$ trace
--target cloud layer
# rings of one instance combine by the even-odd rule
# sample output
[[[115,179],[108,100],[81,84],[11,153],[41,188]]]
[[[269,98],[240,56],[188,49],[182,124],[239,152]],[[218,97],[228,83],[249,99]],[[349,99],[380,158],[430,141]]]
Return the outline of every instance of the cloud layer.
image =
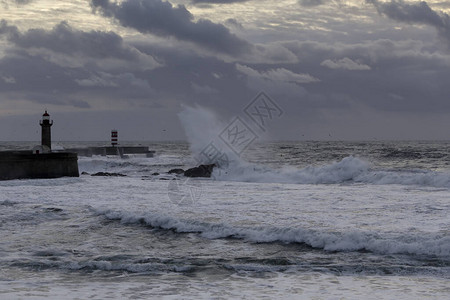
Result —
[[[175,7],[170,3],[159,0],[130,0],[122,2],[120,4],[106,0],[92,0],[92,4],[93,8],[100,11],[104,16],[115,19],[123,26],[133,28],[143,33],[148,33],[165,37],[172,37],[184,41],[188,41],[205,48],[213,51],[230,54],[238,54],[247,52],[251,49],[251,45],[230,32],[224,25],[214,23],[207,19],[193,20],[193,16],[182,4]]]
[[[379,13],[385,15],[390,18],[397,21],[413,24],[419,24],[428,25],[436,28],[440,35],[448,44],[450,47],[450,17],[447,13],[434,11],[425,1],[411,3],[400,0],[392,0],[389,2],[381,2],[377,0],[366,0],[367,2],[372,4],[375,6]]]
[[[59,1],[41,0],[37,1],[2,1],[3,18],[0,22],[0,117],[16,122],[23,121],[47,108],[69,120],[82,120],[64,125],[64,131],[82,132],[78,139],[98,139],[98,132],[107,132],[113,124],[131,135],[128,139],[183,139],[183,131],[176,117],[183,106],[201,106],[213,111],[225,121],[241,115],[243,109],[261,91],[266,92],[285,113],[266,133],[277,139],[328,139],[331,132],[334,139],[411,138],[424,139],[445,138],[450,124],[449,81],[450,75],[449,26],[448,5],[428,2],[367,0],[363,3],[352,1],[303,0],[297,1],[245,1],[205,0],[185,1],[185,6],[159,0],[127,0]],[[9,135],[4,126],[0,134]]]

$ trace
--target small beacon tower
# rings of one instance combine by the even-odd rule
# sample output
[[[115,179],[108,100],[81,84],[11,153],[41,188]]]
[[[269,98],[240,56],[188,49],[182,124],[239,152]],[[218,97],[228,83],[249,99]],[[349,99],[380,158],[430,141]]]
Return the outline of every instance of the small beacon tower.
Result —
[[[53,124],[53,120],[50,120],[50,116],[46,110],[42,117],[42,120],[40,120],[40,126],[42,127],[41,144],[43,146],[47,146],[50,150],[51,148],[51,127]]]
[[[111,131],[111,143],[113,147],[117,146],[118,142],[118,131],[114,129],[114,130]]]

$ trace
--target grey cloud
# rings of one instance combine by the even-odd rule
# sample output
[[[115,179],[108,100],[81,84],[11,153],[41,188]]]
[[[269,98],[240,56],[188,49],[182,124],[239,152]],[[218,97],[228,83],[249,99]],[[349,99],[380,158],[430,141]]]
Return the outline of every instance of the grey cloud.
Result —
[[[30,29],[21,33],[16,26],[9,25],[5,20],[0,20],[0,35],[6,36],[7,40],[19,49],[23,49],[35,55],[41,56],[57,64],[74,67],[89,64],[95,64],[104,69],[117,69],[124,66],[133,66],[143,69],[153,68],[159,66],[152,56],[141,53],[135,47],[125,44],[122,38],[117,34],[113,32],[92,31],[86,32],[73,29],[68,23],[64,22],[59,23],[52,30],[34,29]]]
[[[334,102],[343,107],[347,105],[362,105],[373,108],[379,111],[395,111],[432,113],[450,112],[450,105],[448,101],[449,87],[447,82],[450,75],[450,56],[444,53],[432,52],[422,41],[403,41],[377,40],[356,44],[328,44],[316,42],[287,42],[282,44],[298,56],[300,63],[290,67],[291,71],[312,74],[321,81],[305,87],[308,93],[305,99],[311,99],[311,105],[316,105],[322,103],[324,107],[333,107]],[[343,56],[355,62],[365,62],[366,65],[370,65],[370,69],[363,72],[349,72],[339,63]],[[329,60],[342,67],[332,69],[319,67],[324,61]]]
[[[61,66],[38,56],[31,56],[24,52],[17,51],[12,55],[8,55],[0,59],[0,69],[2,73],[0,77],[0,99],[22,99],[37,103],[61,105],[86,108],[98,99],[103,99],[109,103],[110,107],[114,107],[119,103],[152,103],[153,91],[145,78],[138,77],[141,73],[133,70],[136,74],[124,71],[120,72],[108,73],[98,69],[95,65],[74,68]]]
[[[10,79],[10,82],[0,80],[0,98],[12,100],[18,99],[23,100],[27,100],[38,103],[60,105],[66,105],[76,107],[89,107],[89,105],[84,99],[78,99],[74,96],[78,87],[75,85],[72,76],[80,76],[81,70],[68,70],[38,57],[31,57],[25,53],[15,52],[15,56],[7,56],[0,59],[0,69],[4,75],[1,77]]]
[[[359,71],[364,70],[371,70],[370,66],[357,62],[354,61],[349,58],[346,57],[338,60],[332,60],[328,59],[323,61],[320,65],[327,67],[331,69],[338,69],[351,70],[355,71],[355,70]]]
[[[281,83],[287,83],[302,84],[316,82],[321,81],[314,77],[309,74],[298,74],[284,68],[271,69],[264,71],[258,71],[244,65],[237,64],[236,67],[238,71],[251,77],[255,77],[264,80]]]
[[[17,39],[20,34],[17,27],[15,26],[8,25],[7,21],[3,19],[1,20],[0,21],[0,35],[4,35],[7,36],[8,39],[11,40]]]
[[[243,29],[243,25],[236,20],[237,19],[230,18],[226,20],[226,24],[233,27],[240,29]]]
[[[297,102],[297,98],[306,96],[306,89],[301,85],[320,81],[318,79],[308,74],[303,74],[295,73],[289,70],[282,68],[263,70],[260,71],[251,67],[244,65],[236,64],[236,70],[244,75],[245,75],[244,80],[249,88],[253,90],[255,93],[263,90],[276,97],[291,102],[287,107],[291,108],[291,105]]]
[[[78,76],[79,71],[72,69],[71,74],[58,65],[51,63],[44,59],[36,56],[31,56],[24,52],[17,51],[12,55],[8,55],[0,59],[0,68],[4,77],[14,78],[14,84],[9,84],[5,82],[1,87],[0,91],[3,92],[23,90],[24,91],[44,92],[59,90],[70,90],[74,85],[70,77],[74,75]]]
[[[0,34],[8,40],[10,46],[0,58],[0,99],[21,99],[36,103],[62,105],[81,108],[91,104],[93,110],[100,103],[108,103],[111,109],[123,107],[124,102],[130,107],[134,105],[149,107],[163,106],[178,109],[180,103],[197,103],[209,105],[217,105],[219,109],[226,110],[229,105],[241,109],[240,100],[252,97],[245,85],[238,76],[233,63],[224,62],[219,58],[192,51],[192,47],[173,47],[172,43],[150,40],[144,40],[130,44],[109,42],[111,52],[110,56],[123,57],[124,64],[112,70],[102,66],[102,61],[109,62],[97,52],[89,49],[90,42],[74,45],[75,49],[66,49],[64,45],[58,45],[70,37],[77,39],[78,35],[95,37],[94,32],[86,33],[64,28],[67,24],[61,24],[48,31],[37,29],[21,32],[15,27],[3,21],[0,25]],[[126,59],[128,49],[132,49],[145,57],[154,56],[165,63],[157,68],[143,69]],[[80,60],[80,57],[93,57],[81,64],[63,64],[60,60]],[[58,37],[59,34],[68,32],[66,37]],[[220,74],[219,81],[214,74]]]
[[[407,41],[376,40],[354,44],[307,42],[280,42],[279,46],[288,49],[291,54],[297,57],[296,61],[281,63],[268,63],[268,61],[228,63],[214,57],[206,57],[186,49],[160,48],[140,48],[141,51],[152,53],[166,61],[164,66],[145,73],[142,77],[148,78],[149,83],[162,97],[189,104],[197,103],[212,108],[222,114],[234,110],[235,114],[243,107],[242,103],[251,100],[258,91],[264,90],[279,103],[289,113],[303,118],[316,116],[322,111],[330,111],[355,107],[362,107],[377,111],[398,111],[428,113],[450,112],[450,105],[448,101],[449,87],[446,81],[450,76],[450,55],[429,51],[422,41]],[[333,62],[339,68],[327,68],[320,64],[327,60]],[[366,69],[360,72],[349,72],[349,69]]]
[[[90,57],[101,58],[116,57],[131,60],[137,59],[139,55],[138,51],[124,44],[122,38],[114,32],[105,32],[95,31],[85,32],[73,29],[68,23],[62,22],[55,26],[52,30],[48,31],[41,29],[31,29],[21,34],[15,26],[9,26],[5,20],[0,21],[0,34],[6,34],[9,41],[22,48],[45,48],[57,52],[67,54],[82,54]]]
[[[296,63],[298,60],[297,56],[288,49],[279,43],[268,43],[264,44],[256,44],[253,52],[242,56],[243,61],[247,63],[265,63],[269,64],[292,63]]]
[[[430,8],[430,7],[427,3],[423,1],[412,4],[406,2],[402,0],[392,0],[389,2],[381,2],[377,0],[366,0],[367,3],[373,4],[380,14],[385,15],[390,18],[397,21],[413,24],[422,24],[432,26],[437,29],[441,37],[450,45],[450,16],[443,12],[437,12]]]
[[[220,4],[227,4],[239,2],[246,2],[250,0],[192,0],[192,3],[203,3]]]
[[[80,86],[89,87],[110,87],[119,88],[130,87],[141,88],[148,91],[152,91],[147,81],[136,77],[133,73],[122,73],[116,75],[104,72],[95,72],[87,78],[79,79],[74,79]]]
[[[9,46],[0,59],[0,99],[19,99],[28,100],[32,102],[71,106],[81,108],[89,108],[91,99],[104,99],[115,102],[133,101],[144,102],[149,102],[148,97],[152,96],[152,90],[145,78],[138,77],[142,71],[149,70],[161,65],[156,63],[151,55],[141,52],[134,47],[125,43],[120,36],[115,33],[94,31],[86,32],[75,30],[64,22],[47,31],[42,29],[31,29],[22,33],[15,27],[2,20],[0,24],[0,36],[6,37]]]
[[[328,2],[330,2],[330,0],[299,0],[298,3],[302,6],[306,7],[310,7],[319,6],[324,4]]]
[[[218,94],[219,92],[219,91],[206,85],[204,86],[199,85],[194,83],[192,83],[192,89],[198,94]]]
[[[4,0],[0,1],[0,3],[4,4],[7,7],[9,3],[11,3],[19,5],[25,5],[30,3],[34,1],[35,0]]]
[[[5,82],[3,83],[10,84],[15,84],[16,82],[15,78],[11,76],[6,76],[8,75],[2,76],[0,74],[0,79],[1,79]]]
[[[195,44],[216,52],[230,54],[234,55],[249,52],[252,48],[251,44],[233,34],[223,25],[214,23],[206,19],[201,19],[196,22],[193,21],[193,16],[182,4],[175,7],[170,3],[159,0],[130,0],[118,3],[105,0],[92,0],[91,4],[95,11],[99,11],[106,17],[112,18],[118,21],[122,26],[133,28],[142,33],[148,33],[164,37],[173,37],[179,40],[191,42]]]

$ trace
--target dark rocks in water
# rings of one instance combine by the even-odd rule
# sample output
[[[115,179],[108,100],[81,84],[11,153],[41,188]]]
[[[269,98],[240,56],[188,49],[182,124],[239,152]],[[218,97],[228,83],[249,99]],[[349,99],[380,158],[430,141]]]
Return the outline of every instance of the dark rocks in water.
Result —
[[[63,210],[64,209],[54,207],[53,207],[46,208],[46,211],[53,212],[62,212]]]
[[[208,178],[211,177],[212,172],[214,167],[215,167],[215,164],[211,164],[207,165],[200,165],[200,166],[189,169],[184,172],[184,176],[189,177],[204,177]]]
[[[168,171],[168,174],[182,174],[186,172],[182,169],[178,168],[177,168],[176,169],[172,169]]]
[[[90,173],[84,171],[80,174],[83,175],[90,175]]]
[[[119,177],[125,177],[126,175],[120,173],[116,173],[102,172],[98,172],[91,175],[92,176],[107,176],[114,177],[112,176]]]
[[[156,172],[151,174],[152,176],[156,176],[160,175],[160,173]]]

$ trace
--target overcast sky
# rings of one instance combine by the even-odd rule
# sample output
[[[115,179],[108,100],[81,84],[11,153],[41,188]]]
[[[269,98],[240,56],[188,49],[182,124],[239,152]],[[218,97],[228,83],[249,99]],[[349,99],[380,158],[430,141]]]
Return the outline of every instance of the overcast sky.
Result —
[[[181,0],[167,1],[155,0],[93,1],[79,0],[64,1],[44,0],[0,0],[0,140],[40,140],[38,120],[46,108],[54,121],[53,140],[108,140],[111,128],[119,129],[119,140],[182,140],[186,137],[178,114],[188,107],[209,109],[225,124],[240,116],[244,122],[250,122],[245,113],[245,109],[262,90],[280,110],[263,132],[254,132],[274,140],[321,140],[450,139],[450,1],[434,0],[425,2],[396,0]]]

